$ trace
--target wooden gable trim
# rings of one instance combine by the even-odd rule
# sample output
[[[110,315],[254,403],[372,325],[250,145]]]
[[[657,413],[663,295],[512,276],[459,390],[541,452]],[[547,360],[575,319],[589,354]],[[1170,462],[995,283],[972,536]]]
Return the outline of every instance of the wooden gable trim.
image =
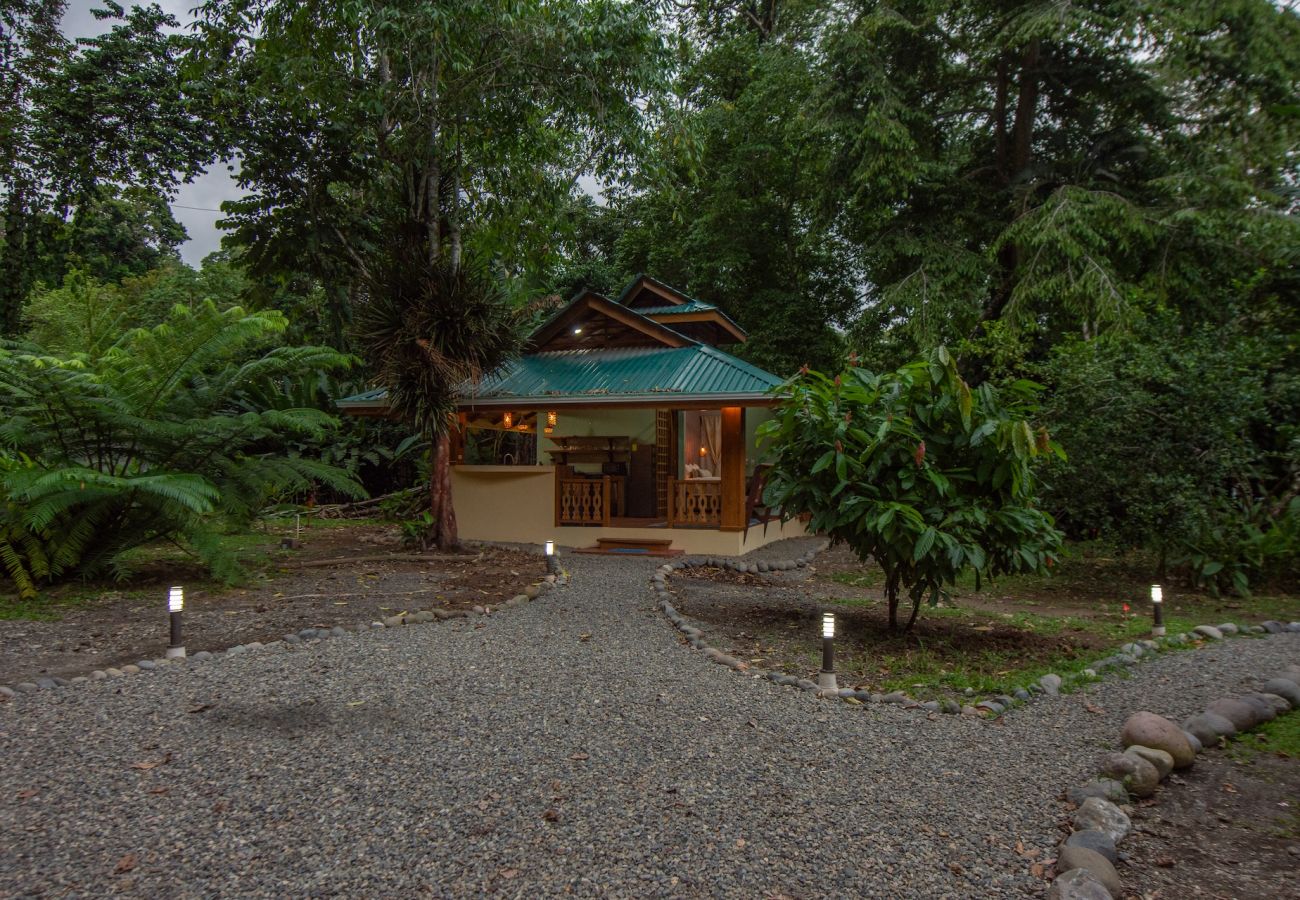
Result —
[[[593,292],[585,292],[574,299],[571,303],[531,336],[529,343],[534,352],[541,352],[555,339],[564,335],[589,313],[594,312],[637,332],[661,345],[674,348],[693,346],[696,342],[675,332],[669,328]]]
[[[686,324],[707,323],[712,324],[734,337],[737,342],[743,343],[747,341],[747,334],[728,318],[719,311],[709,310],[693,313],[651,315],[647,317],[667,325],[676,324]]]
[[[641,275],[624,291],[621,298],[624,306],[635,309],[638,304],[643,306],[647,305],[658,306],[665,305],[663,301],[670,305],[679,306],[688,303],[691,299],[677,290],[654,279],[647,275]],[[641,298],[644,292],[648,292],[654,295],[655,301],[649,304],[641,302]]]

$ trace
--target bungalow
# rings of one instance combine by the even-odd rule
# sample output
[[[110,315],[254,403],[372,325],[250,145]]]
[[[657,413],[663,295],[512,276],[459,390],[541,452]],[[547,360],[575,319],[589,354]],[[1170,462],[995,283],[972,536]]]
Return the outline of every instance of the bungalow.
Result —
[[[746,341],[747,334],[722,311],[648,277],[636,277],[614,301],[588,290],[577,295],[529,337],[527,353],[459,393],[459,426],[453,440],[452,488],[461,538],[472,540],[540,543],[549,540],[594,551],[734,555],[804,531],[799,521],[781,522],[761,506],[762,467],[756,465],[755,430],[778,400],[771,392],[782,380],[718,348]],[[343,412],[356,415],[384,415],[387,408],[382,389],[338,401]]]

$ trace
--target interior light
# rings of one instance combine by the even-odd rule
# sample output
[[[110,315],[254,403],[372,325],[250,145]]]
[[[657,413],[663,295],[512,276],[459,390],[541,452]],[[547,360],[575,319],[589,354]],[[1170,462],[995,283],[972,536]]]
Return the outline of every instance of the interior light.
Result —
[[[548,411],[546,414],[546,424],[550,427],[555,427],[558,422],[558,415],[556,411]]]
[[[508,429],[513,427],[514,420],[512,412],[507,411],[503,415],[503,426]]]
[[[575,335],[582,335],[583,329],[580,325],[574,328],[572,333]]]

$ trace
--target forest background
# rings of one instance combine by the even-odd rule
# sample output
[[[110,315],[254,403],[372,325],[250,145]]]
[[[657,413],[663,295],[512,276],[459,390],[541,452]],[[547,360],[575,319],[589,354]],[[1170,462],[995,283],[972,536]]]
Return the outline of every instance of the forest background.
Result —
[[[60,32],[63,2],[0,0],[0,498],[0,570],[26,592],[65,575],[127,570],[130,549],[159,538],[183,543],[219,571],[231,571],[219,537],[276,501],[386,493],[432,477],[436,494],[446,386],[509,356],[525,329],[582,287],[610,293],[642,271],[722,308],[753,336],[738,354],[784,377],[804,366],[837,372],[851,352],[869,370],[890,371],[945,345],[970,383],[1043,384],[1041,418],[1067,454],[1044,469],[1042,503],[1068,537],[1149,553],[1155,573],[1226,591],[1300,576],[1300,229],[1297,225],[1300,19],[1290,5],[1258,0],[1128,3],[746,0],[468,0],[459,3],[242,0],[201,3],[189,28],[156,7],[103,6],[100,36],[71,42]],[[391,351],[412,297],[423,297],[440,367],[408,384],[409,412],[401,423],[337,422],[330,401],[411,367]],[[178,259],[185,233],[170,209],[180,183],[230,164],[243,196],[223,205],[224,246],[195,270]]]

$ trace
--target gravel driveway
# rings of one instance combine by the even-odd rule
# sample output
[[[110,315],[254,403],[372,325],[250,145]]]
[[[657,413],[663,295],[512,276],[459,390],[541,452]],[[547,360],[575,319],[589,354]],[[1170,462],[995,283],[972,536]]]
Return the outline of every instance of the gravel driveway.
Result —
[[[651,606],[649,560],[568,556],[573,584],[534,603],[493,617],[366,633],[292,651],[267,652],[21,697],[0,707],[0,896],[513,896],[831,896],[906,897],[1041,896],[1045,883],[1031,878],[1014,845],[1049,850],[1059,835],[1061,789],[1082,779],[1101,749],[1113,745],[1124,715],[1140,707],[1180,717],[1300,656],[1300,635],[1280,635],[1167,655],[1139,667],[1137,677],[1016,710],[999,724],[875,705],[852,709],[732,672],[687,649]]]

